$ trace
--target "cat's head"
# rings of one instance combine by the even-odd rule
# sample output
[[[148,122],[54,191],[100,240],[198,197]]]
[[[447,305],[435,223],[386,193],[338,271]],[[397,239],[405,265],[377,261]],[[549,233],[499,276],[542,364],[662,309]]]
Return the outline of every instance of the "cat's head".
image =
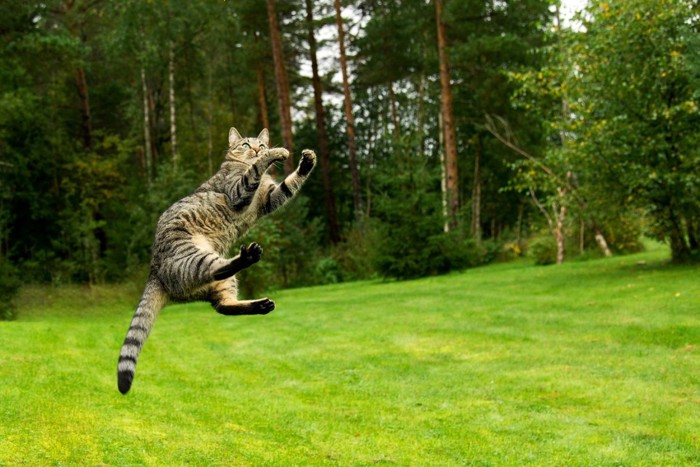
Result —
[[[269,133],[267,129],[263,129],[257,137],[242,137],[238,131],[232,127],[229,133],[229,147],[227,157],[244,160],[250,157],[257,157],[260,151],[269,148]],[[249,152],[252,148],[253,152]]]

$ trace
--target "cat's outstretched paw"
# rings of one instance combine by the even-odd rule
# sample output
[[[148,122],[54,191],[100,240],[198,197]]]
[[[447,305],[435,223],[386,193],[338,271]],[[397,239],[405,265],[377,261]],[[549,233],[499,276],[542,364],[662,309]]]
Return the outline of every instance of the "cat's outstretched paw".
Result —
[[[299,165],[298,172],[300,175],[305,176],[309,174],[314,167],[317,159],[316,155],[313,150],[308,149],[302,150],[302,158]]]
[[[288,150],[284,148],[273,148],[268,151],[271,162],[275,162],[282,161],[286,160],[290,154]]]
[[[252,242],[247,248],[245,245],[241,245],[239,256],[240,260],[244,262],[248,266],[257,263],[261,258],[263,251],[262,247],[258,243]]]

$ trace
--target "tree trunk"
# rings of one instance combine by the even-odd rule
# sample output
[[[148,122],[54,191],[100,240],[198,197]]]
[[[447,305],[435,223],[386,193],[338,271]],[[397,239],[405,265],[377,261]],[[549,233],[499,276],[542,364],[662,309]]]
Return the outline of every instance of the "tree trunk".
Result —
[[[151,144],[150,115],[148,101],[148,87],[146,79],[145,69],[141,67],[141,79],[143,99],[144,125],[144,143],[145,165],[146,180],[148,185],[150,186],[152,179],[152,175],[153,156]]]
[[[207,62],[207,164],[208,174],[213,174],[213,97],[212,93],[213,85],[213,75],[210,62]]]
[[[265,80],[262,65],[259,61],[256,67],[256,75],[258,94],[259,116],[261,127],[269,129],[270,125],[267,105]]]
[[[425,92],[426,86],[425,71],[421,69],[419,78],[418,93],[418,98],[417,121],[419,137],[419,145],[418,149],[420,155],[425,155],[425,140],[426,142],[425,133]]]
[[[284,145],[288,149],[291,155],[293,152],[293,143],[291,113],[290,92],[281,39],[281,35],[278,22],[274,0],[267,0],[267,7],[274,66],[276,84],[281,127]],[[291,173],[294,169],[293,156],[286,159],[284,164],[285,174]]]
[[[374,156],[375,140],[377,136],[377,119],[372,119],[370,125],[370,133],[368,137],[367,147],[368,151],[368,159],[366,165],[367,169],[366,174],[365,207],[364,205],[365,215],[365,219],[371,219],[372,199],[372,177],[374,161]],[[371,93],[369,95],[371,99]]]
[[[518,250],[518,257],[522,254],[523,250],[522,235],[524,216],[524,203],[521,202],[518,209],[517,231],[516,236],[516,243]]]
[[[261,61],[257,61],[256,70],[256,75],[258,95],[258,99],[260,123],[262,127],[269,129],[270,127],[269,117],[267,104],[265,79],[263,67],[263,63]],[[255,39],[256,45],[259,40],[259,32],[255,31]]]
[[[481,242],[482,237],[481,220],[481,180],[480,165],[483,147],[481,137],[478,133],[476,136],[476,147],[474,163],[474,177],[472,195],[472,218],[471,233],[477,242]]]
[[[688,241],[689,246],[691,251],[697,251],[700,247],[700,240],[698,237],[698,233],[694,222],[693,221],[692,217],[686,217],[686,226]]]
[[[677,216],[673,207],[669,207],[668,220],[670,227],[670,232],[669,237],[673,262],[680,263],[687,261],[690,257],[690,248],[686,240],[682,226],[682,222],[679,216]]]
[[[75,71],[75,80],[79,101],[81,117],[81,132],[85,151],[88,152],[92,150],[92,122],[90,106],[88,86],[84,69],[79,63]],[[63,16],[67,26],[72,36],[82,43],[84,39],[81,34],[80,27],[79,16],[69,14],[75,6],[74,0],[66,0],[65,3],[60,5],[58,11]]]
[[[393,87],[393,81],[390,80],[388,83],[388,95],[390,106],[391,114],[393,129],[393,135],[395,144],[399,144],[401,134],[398,113],[396,99]]]
[[[551,206],[551,216],[543,204],[538,199],[532,187],[529,187],[529,192],[534,203],[546,218],[549,230],[555,240],[556,246],[556,264],[560,264],[564,261],[565,247],[565,241],[564,222],[566,214],[566,207],[562,204],[552,201]],[[564,189],[558,189],[559,196],[561,200],[566,193]]]
[[[441,88],[441,111],[443,122],[446,178],[446,188],[448,208],[448,226],[451,230],[457,227],[457,217],[460,203],[459,198],[456,129],[453,114],[453,105],[447,49],[446,28],[442,18],[443,0],[435,0],[438,43],[439,64]]]
[[[335,245],[341,241],[340,232],[336,212],[335,200],[332,183],[329,144],[325,121],[325,113],[322,96],[322,87],[318,69],[317,54],[317,47],[314,29],[313,7],[312,0],[305,0],[307,26],[308,32],[308,38],[312,71],[312,83],[314,92],[315,116],[318,137],[320,161],[324,190],[325,204],[331,240]]]
[[[341,13],[341,5],[340,0],[335,0],[334,3],[340,55],[340,59],[344,98],[344,106],[346,121],[346,129],[352,181],[353,207],[356,221],[361,223],[362,215],[362,211],[360,193],[360,184],[356,150],[355,132],[352,108],[352,102],[347,67],[347,61],[345,45],[345,35],[343,27],[343,21]]]
[[[445,160],[444,141],[444,126],[442,113],[440,113],[438,117],[439,135],[439,152],[441,175],[441,187],[442,209],[444,222],[443,229],[446,233],[450,231],[448,205],[447,184]]]
[[[169,64],[168,68],[169,72],[169,94],[170,116],[170,125],[171,147],[173,167],[177,168],[179,164],[179,159],[177,141],[176,111],[175,98],[175,77],[174,54],[174,45],[172,39],[169,43]]]
[[[603,234],[600,230],[596,228],[595,233],[595,239],[601,250],[606,257],[612,257],[612,253],[609,247]]]
[[[81,118],[82,116],[81,130],[83,138],[84,147],[87,153],[92,150],[92,123],[88,87],[84,70],[82,66],[79,66],[76,71],[76,83],[80,102]]]
[[[558,214],[556,217],[556,223],[555,236],[557,248],[556,264],[562,264],[564,260],[565,248],[565,243],[564,222],[566,214],[566,206],[561,206]],[[557,209],[553,207],[553,210]]]
[[[198,132],[197,120],[195,117],[195,106],[192,89],[192,78],[191,76],[194,66],[191,65],[191,59],[190,57],[191,53],[190,46],[186,44],[184,48],[185,71],[184,75],[186,83],[188,111],[189,116],[191,133],[191,141],[194,147],[193,154],[194,152],[195,157],[199,158],[201,153],[200,142]]]

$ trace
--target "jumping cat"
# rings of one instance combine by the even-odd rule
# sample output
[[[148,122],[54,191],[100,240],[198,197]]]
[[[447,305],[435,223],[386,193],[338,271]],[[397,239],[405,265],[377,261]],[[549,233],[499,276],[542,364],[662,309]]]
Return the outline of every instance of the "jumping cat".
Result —
[[[280,208],[298,192],[316,163],[316,155],[312,150],[304,149],[298,168],[278,185],[266,171],[275,163],[289,158],[289,151],[283,148],[269,148],[269,134],[266,128],[255,138],[243,138],[235,128],[231,128],[229,134],[229,148],[219,171],[190,195],[176,202],[162,214],[157,224],[150,268],[150,274],[122,346],[118,363],[118,389],[124,395],[131,389],[138,357],[160,311],[169,300],[180,302],[200,300],[209,301],[217,312],[226,315],[257,315],[270,313],[276,305],[268,298],[246,301],[238,300],[235,274],[260,260],[263,250],[257,243],[241,246],[239,254],[230,259],[225,257],[232,247],[259,218]]]

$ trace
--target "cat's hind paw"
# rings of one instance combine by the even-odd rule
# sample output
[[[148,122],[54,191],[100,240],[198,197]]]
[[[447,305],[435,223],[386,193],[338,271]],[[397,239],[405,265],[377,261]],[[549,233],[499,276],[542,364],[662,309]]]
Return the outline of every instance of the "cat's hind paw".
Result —
[[[229,316],[258,315],[266,315],[275,309],[275,302],[267,298],[266,298],[256,300],[239,302],[227,305],[216,305],[215,308],[218,313]]]

